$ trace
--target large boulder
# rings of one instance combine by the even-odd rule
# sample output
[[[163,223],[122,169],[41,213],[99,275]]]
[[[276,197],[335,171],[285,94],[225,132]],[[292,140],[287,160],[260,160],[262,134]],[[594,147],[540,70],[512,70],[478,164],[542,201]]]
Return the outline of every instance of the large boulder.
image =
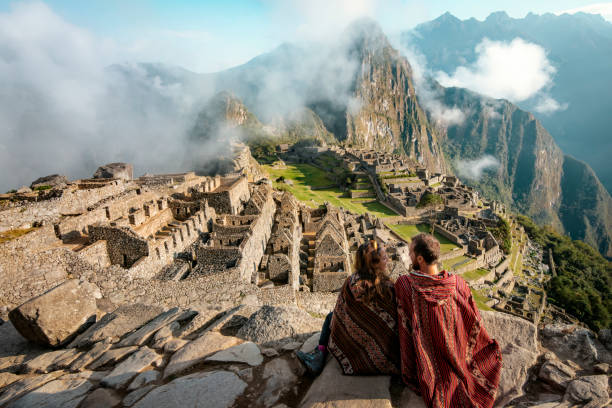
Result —
[[[69,180],[63,175],[53,174],[45,177],[41,177],[32,182],[30,188],[34,189],[45,186],[56,187],[62,187],[68,184]]]
[[[587,367],[599,362],[604,363],[612,364],[612,355],[598,340],[595,334],[589,329],[576,325],[554,324],[546,324],[540,331],[540,338],[542,345],[553,352],[562,360],[571,360],[583,367]]]
[[[503,313],[482,311],[481,315],[486,329],[490,336],[496,340],[500,346],[502,354],[502,369],[499,387],[497,393],[495,406],[506,406],[510,401],[523,395],[523,388],[528,378],[528,370],[536,364],[538,354],[537,329],[535,325],[523,319]]]
[[[320,330],[324,320],[312,317],[309,313],[294,306],[262,306],[258,311],[254,313],[240,329],[236,335],[239,338],[261,344],[265,344],[279,342],[289,342],[297,338],[301,338],[305,339],[313,333]]]
[[[95,321],[97,312],[96,299],[101,297],[99,289],[93,284],[72,279],[65,282],[38,296],[31,299],[10,312],[9,317],[12,323],[22,336],[31,341],[44,346],[58,347],[65,344],[74,338],[77,334]]]
[[[94,174],[92,178],[109,178],[129,180],[133,180],[133,165],[126,163],[110,163],[99,167]]]

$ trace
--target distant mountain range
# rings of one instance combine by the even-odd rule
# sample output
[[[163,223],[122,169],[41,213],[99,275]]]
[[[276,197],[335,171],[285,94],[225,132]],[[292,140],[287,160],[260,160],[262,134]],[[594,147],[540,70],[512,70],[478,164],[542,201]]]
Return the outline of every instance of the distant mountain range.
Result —
[[[259,134],[277,136],[289,128],[302,130],[293,136],[313,137],[345,145],[402,153],[434,171],[456,171],[457,160],[477,159],[485,155],[495,156],[500,165],[477,180],[463,180],[481,189],[491,198],[498,198],[517,210],[591,244],[607,257],[612,257],[612,199],[588,165],[565,155],[537,118],[508,101],[496,100],[460,88],[444,88],[432,80],[429,85],[438,105],[459,108],[470,113],[460,125],[447,126],[436,120],[430,111],[431,101],[416,89],[414,73],[409,63],[389,42],[378,25],[370,21],[361,21],[352,25],[337,43],[325,46],[283,45],[238,67],[218,73],[195,77],[190,73],[181,78],[180,71],[173,67],[166,75],[160,65],[144,68],[164,81],[180,83],[184,89],[197,89],[215,97],[202,103],[201,112],[194,124],[192,139],[204,143],[219,139],[221,129],[236,129],[246,135]]]
[[[540,15],[530,14],[520,19],[511,18],[504,12],[495,12],[482,22],[475,19],[461,20],[447,13],[432,21],[420,25],[402,35],[403,44],[414,48],[426,57],[429,68],[433,71],[443,71],[450,74],[458,67],[472,64],[477,58],[475,47],[485,38],[495,41],[509,42],[518,37],[528,42],[538,44],[546,50],[548,59],[557,71],[553,78],[554,84],[549,91],[551,96],[561,104],[567,104],[567,109],[541,115],[533,110],[534,100],[528,100],[517,103],[521,108],[531,111],[543,124],[564,152],[588,163],[595,171],[608,191],[612,193],[612,167],[609,163],[612,152],[612,74],[612,24],[598,15],[580,13],[559,15],[549,14]]]

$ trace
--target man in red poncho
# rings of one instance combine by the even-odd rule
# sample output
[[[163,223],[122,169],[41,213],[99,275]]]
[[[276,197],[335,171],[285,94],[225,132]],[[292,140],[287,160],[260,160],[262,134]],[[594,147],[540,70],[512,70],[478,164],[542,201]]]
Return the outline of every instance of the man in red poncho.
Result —
[[[488,336],[468,286],[462,278],[444,271],[439,272],[437,263],[439,258],[440,244],[431,234],[419,234],[413,238],[410,247],[410,256],[413,264],[411,273],[400,277],[395,284],[395,291],[397,295],[402,377],[405,383],[421,393],[427,407],[468,407],[489,408],[493,406],[500,376],[502,360],[499,345]]]

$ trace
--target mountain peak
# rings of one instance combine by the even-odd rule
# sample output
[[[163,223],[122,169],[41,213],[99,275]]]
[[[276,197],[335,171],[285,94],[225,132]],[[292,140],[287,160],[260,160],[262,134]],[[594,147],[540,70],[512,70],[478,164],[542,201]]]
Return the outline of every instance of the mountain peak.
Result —
[[[487,17],[485,21],[490,22],[498,22],[505,21],[510,19],[509,15],[504,11],[497,11],[492,13]]]

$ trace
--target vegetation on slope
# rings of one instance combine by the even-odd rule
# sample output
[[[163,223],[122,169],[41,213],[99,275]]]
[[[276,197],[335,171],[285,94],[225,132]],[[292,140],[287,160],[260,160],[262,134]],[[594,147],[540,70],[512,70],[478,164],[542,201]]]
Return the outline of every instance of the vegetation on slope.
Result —
[[[511,229],[509,223],[504,218],[499,218],[497,226],[489,229],[489,230],[493,235],[504,252],[505,254],[509,254],[511,252],[512,242]]]
[[[546,250],[551,249],[556,269],[557,276],[552,278],[549,284],[548,291],[549,299],[582,321],[595,330],[609,327],[612,323],[612,263],[608,261],[589,245],[562,235],[549,228],[537,226],[531,219],[519,215],[518,220],[530,237]]]

